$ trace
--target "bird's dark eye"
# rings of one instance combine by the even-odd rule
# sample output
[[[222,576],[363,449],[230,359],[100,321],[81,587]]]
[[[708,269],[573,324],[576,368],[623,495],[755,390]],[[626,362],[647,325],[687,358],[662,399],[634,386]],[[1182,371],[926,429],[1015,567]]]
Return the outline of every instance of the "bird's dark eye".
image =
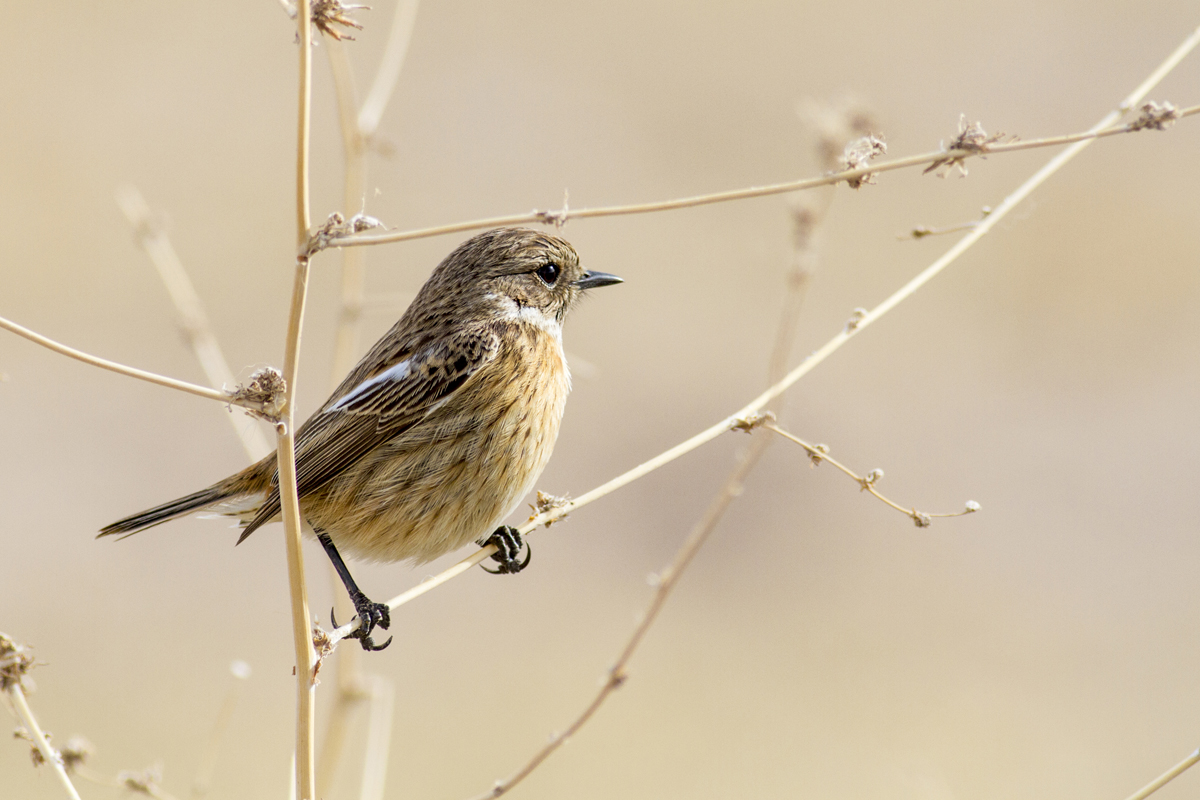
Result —
[[[552,262],[544,265],[535,271],[537,275],[547,286],[553,286],[559,278],[560,273],[560,269],[558,265]]]

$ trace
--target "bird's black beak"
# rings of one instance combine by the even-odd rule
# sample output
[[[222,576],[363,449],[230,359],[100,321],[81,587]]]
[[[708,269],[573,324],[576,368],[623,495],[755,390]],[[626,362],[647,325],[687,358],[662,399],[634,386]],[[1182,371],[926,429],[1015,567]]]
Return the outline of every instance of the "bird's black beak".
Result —
[[[584,276],[575,282],[574,286],[580,290],[584,290],[622,283],[623,279],[617,276],[611,274],[595,271],[585,271]]]

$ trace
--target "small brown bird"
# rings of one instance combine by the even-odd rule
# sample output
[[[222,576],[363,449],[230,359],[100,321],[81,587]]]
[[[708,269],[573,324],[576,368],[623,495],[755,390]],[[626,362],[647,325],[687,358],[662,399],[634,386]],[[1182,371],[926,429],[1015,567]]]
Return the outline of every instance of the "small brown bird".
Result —
[[[363,621],[355,635],[366,650],[383,649],[369,638],[374,627],[390,627],[389,607],[370,601],[357,587],[338,550],[371,560],[427,562],[473,541],[498,544],[499,573],[519,572],[529,561],[518,558],[523,544],[517,530],[500,524],[534,485],[551,455],[571,382],[561,343],[562,320],[586,290],[622,282],[617,276],[582,269],[573,246],[559,238],[529,229],[499,229],[480,234],[462,244],[436,268],[400,320],[375,344],[315,414],[298,429],[295,446],[301,512],[324,547]],[[261,526],[281,518],[276,455],[271,456],[207,488],[108,525],[98,535],[129,534],[201,509],[238,517],[243,528],[239,543]]]

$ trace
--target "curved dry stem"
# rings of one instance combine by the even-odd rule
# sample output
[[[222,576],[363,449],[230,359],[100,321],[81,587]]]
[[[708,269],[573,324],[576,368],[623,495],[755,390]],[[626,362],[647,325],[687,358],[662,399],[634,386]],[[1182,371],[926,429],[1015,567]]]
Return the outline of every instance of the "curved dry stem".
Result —
[[[865,476],[859,475],[830,456],[828,448],[823,445],[813,445],[780,428],[771,421],[763,420],[760,425],[803,447],[815,466],[823,462],[827,462],[851,478],[859,485],[861,490],[866,491],[890,507],[913,519],[919,527],[927,527],[931,518],[948,518],[974,513],[979,510],[979,505],[973,501],[968,501],[964,510],[950,513],[928,513],[918,511],[915,507],[907,508],[889,499],[875,488],[875,482],[883,476],[882,470],[873,470]]]
[[[263,411],[263,403],[237,398],[229,393],[205,387],[142,370],[95,356],[60,343],[4,318],[0,318],[0,327],[10,331],[55,352],[94,366],[151,383],[231,405],[235,405],[257,411]]]
[[[296,481],[295,442],[295,405],[302,327],[307,295],[309,258],[301,254],[297,259],[285,349],[284,373],[286,389],[282,420],[277,424],[279,485],[290,593],[293,640],[296,660],[297,704],[295,771],[296,786],[300,800],[315,800],[315,674],[318,664],[312,640],[301,539],[302,526]],[[296,182],[296,218],[298,247],[302,252],[308,240],[310,227],[309,172],[312,31],[310,21],[311,7],[304,2],[303,13],[298,13],[299,61]]]
[[[1161,788],[1200,761],[1200,749],[1197,749],[1184,759],[1144,787],[1128,797],[1127,800],[1143,800]]]
[[[1016,142],[991,144],[980,148],[941,150],[888,161],[873,162],[868,166],[845,170],[818,177],[754,187],[749,187],[669,200],[607,207],[539,211],[456,223],[420,229],[383,234],[342,236],[331,239],[327,247],[348,247],[385,244],[480,229],[538,223],[561,225],[570,220],[660,212],[806,190],[846,182],[852,182],[879,173],[938,163],[958,163],[974,157],[1074,143],[1078,144],[1109,136],[1134,132],[1130,126],[1108,127],[1122,114],[1142,99],[1144,92],[1134,103],[1122,104],[1119,111],[1102,125],[1080,133]],[[1200,113],[1200,106],[1194,106],[1178,112],[1181,118]]]

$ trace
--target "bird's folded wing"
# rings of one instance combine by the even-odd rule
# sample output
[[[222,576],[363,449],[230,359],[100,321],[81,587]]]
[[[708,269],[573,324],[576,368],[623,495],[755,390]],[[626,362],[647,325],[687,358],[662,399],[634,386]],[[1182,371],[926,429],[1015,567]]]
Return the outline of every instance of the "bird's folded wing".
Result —
[[[499,337],[491,329],[467,329],[434,343],[365,379],[312,417],[298,430],[296,444],[298,494],[302,497],[322,486],[379,445],[410,428],[453,397],[470,378],[493,361],[499,352]],[[271,493],[242,533],[239,542],[279,512],[278,473],[273,476]]]

